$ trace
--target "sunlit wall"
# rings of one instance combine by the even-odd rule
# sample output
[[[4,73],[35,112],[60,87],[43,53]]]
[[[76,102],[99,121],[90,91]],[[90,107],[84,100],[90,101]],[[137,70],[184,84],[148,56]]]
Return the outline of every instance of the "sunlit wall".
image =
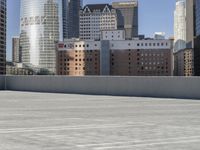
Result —
[[[20,20],[21,18],[20,25],[20,46],[22,54],[22,63],[23,63],[32,67],[37,68],[48,69],[50,72],[55,73],[56,69],[56,50],[55,45],[56,43],[59,39],[61,30],[60,29],[61,25],[59,16],[62,16],[59,11],[60,9],[60,0],[21,0],[21,4],[20,13],[21,13]]]

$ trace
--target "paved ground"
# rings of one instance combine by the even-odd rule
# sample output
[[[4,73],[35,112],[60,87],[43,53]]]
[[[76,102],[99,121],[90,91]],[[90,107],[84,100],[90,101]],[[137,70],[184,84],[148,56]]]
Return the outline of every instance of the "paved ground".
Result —
[[[10,92],[0,91],[0,150],[200,150],[200,101],[164,99],[146,98],[96,96],[72,95],[56,94],[49,94],[17,92]]]

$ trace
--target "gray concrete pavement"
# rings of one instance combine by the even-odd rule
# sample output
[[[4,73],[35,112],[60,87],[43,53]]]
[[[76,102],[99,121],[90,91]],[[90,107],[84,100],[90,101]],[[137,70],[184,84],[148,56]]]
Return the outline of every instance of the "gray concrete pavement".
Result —
[[[200,101],[171,99],[140,98],[134,97],[91,96],[83,95],[52,94],[44,93],[32,93],[18,92],[0,91],[0,150],[199,150],[200,144]]]

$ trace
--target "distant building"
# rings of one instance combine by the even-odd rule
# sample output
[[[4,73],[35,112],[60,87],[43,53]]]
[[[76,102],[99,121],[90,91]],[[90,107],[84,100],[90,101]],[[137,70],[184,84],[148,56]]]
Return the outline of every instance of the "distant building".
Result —
[[[101,32],[101,39],[106,40],[125,40],[125,31],[123,30],[105,30]]]
[[[195,17],[196,15],[195,22],[195,35],[194,42],[195,40],[194,45],[194,70],[195,76],[200,76],[200,2],[199,0],[195,0]]]
[[[79,38],[79,25],[80,19],[79,14],[83,4],[82,0],[62,0],[62,4],[63,8],[62,7],[63,21],[63,38],[67,39],[74,38]]]
[[[86,75],[111,75],[122,76],[120,75],[129,76],[170,76],[173,74],[172,67],[172,45],[170,40],[111,40],[107,40],[103,39],[100,41],[68,40],[58,43],[57,58],[57,74],[60,75],[83,76]]]
[[[100,40],[101,32],[101,31],[106,30],[110,30],[117,29],[117,15],[115,9],[113,9],[111,5],[107,4],[88,4],[90,5],[86,5],[80,12],[80,39],[87,40]]]
[[[138,36],[138,1],[136,0],[131,0],[131,1],[113,2],[112,5],[113,8],[116,9],[117,15],[117,28],[121,30],[125,30],[126,38],[127,39],[131,39]]]
[[[19,63],[7,62],[6,67],[6,74],[9,75],[33,75],[35,74],[33,70],[30,68],[25,67],[22,63]]]
[[[12,40],[12,62],[16,63],[20,63],[21,62],[21,58],[20,43],[20,38],[18,37],[13,37]]]
[[[174,53],[174,75],[177,76],[193,76],[194,74],[194,56],[193,49],[185,49],[181,50],[177,51],[179,52]]]
[[[174,31],[174,72],[176,76],[190,76],[194,75],[194,71],[195,67],[194,68],[195,61],[194,56],[195,58],[194,43],[194,23],[195,19],[194,10],[194,0],[177,0],[176,5],[176,9],[174,15],[175,18]]]
[[[57,58],[57,74],[60,75],[69,75],[73,76],[88,75],[100,75],[100,42],[88,41],[87,42],[81,41],[68,41],[64,42],[60,42],[58,45]]]
[[[7,1],[5,0],[0,0],[0,13],[1,11],[0,20],[1,33],[0,36],[0,75],[3,74],[7,73],[6,72],[6,22],[7,16],[6,18],[7,10],[6,5]]]
[[[165,39],[165,33],[163,32],[155,32],[154,37],[154,39],[160,40],[158,39],[163,40]]]
[[[186,48],[186,4],[185,0],[177,0],[176,3],[176,7],[174,13],[174,52],[177,52],[178,51]]]
[[[195,7],[194,2],[196,0],[186,0],[186,48],[189,49],[193,49],[194,47],[194,43],[195,27],[195,9],[194,11]]]

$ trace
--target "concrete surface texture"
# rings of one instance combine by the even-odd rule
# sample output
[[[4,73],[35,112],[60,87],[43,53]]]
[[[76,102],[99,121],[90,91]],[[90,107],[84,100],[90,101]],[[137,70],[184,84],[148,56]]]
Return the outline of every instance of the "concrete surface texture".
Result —
[[[0,150],[199,150],[200,144],[200,101],[190,100],[165,99],[130,97],[96,96],[59,94],[35,93],[0,91]]]

